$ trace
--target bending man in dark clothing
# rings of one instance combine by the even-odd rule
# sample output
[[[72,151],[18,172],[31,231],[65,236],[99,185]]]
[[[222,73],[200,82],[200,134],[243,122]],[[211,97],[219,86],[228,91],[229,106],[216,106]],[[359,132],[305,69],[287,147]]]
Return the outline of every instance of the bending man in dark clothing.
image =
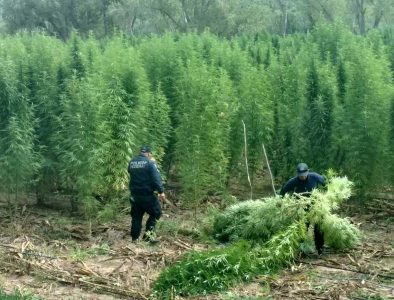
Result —
[[[290,179],[282,188],[279,195],[283,196],[287,193],[294,193],[301,194],[306,197],[310,196],[311,191],[316,188],[320,185],[325,187],[325,182],[324,177],[319,174],[313,172],[309,172],[308,166],[304,163],[300,163],[297,167],[297,176]],[[314,224],[314,234],[315,246],[317,251],[319,255],[323,253],[324,240],[324,236],[318,225]]]
[[[129,188],[131,193],[132,204],[131,214],[132,218],[131,227],[131,236],[133,241],[135,241],[139,238],[141,231],[143,215],[148,212],[149,217],[146,223],[146,231],[143,238],[144,240],[152,242],[157,242],[154,238],[152,234],[154,231],[157,220],[161,217],[161,208],[160,203],[154,192],[158,191],[161,202],[165,200],[164,188],[162,182],[160,174],[155,163],[151,160],[152,156],[150,147],[145,146],[141,148],[140,154],[129,162],[128,169],[130,176]]]

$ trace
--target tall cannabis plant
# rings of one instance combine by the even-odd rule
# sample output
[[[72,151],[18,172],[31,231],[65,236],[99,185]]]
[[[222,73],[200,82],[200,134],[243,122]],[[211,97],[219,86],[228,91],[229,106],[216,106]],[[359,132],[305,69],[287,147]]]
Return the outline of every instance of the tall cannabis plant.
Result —
[[[383,174],[384,150],[387,143],[387,134],[389,115],[388,116],[390,96],[387,81],[380,79],[385,78],[389,78],[389,70],[385,58],[379,58],[374,55],[373,51],[360,42],[350,40],[343,49],[341,54],[348,62],[347,68],[348,80],[344,106],[346,114],[343,124],[347,142],[345,145],[346,160],[343,166],[344,170],[349,173],[356,182],[361,193],[365,192],[367,189],[383,182],[379,179]]]
[[[99,101],[99,95],[94,82],[88,79],[80,80],[74,77],[69,83],[67,90],[67,94],[61,99],[61,113],[57,119],[57,125],[58,131],[52,142],[56,145],[56,151],[58,158],[57,167],[61,180],[62,188],[80,201],[96,193],[101,185],[103,173],[103,157],[102,148],[105,141],[105,131],[103,127],[103,112],[102,105]]]
[[[38,204],[43,204],[45,197],[58,188],[60,184],[59,175],[59,170],[56,169],[57,155],[55,150],[56,146],[52,142],[57,130],[56,118],[60,115],[61,99],[60,95],[64,93],[67,79],[71,72],[66,66],[69,61],[70,54],[66,46],[58,40],[41,34],[35,34],[32,36],[23,36],[23,41],[26,51],[29,55],[26,56],[28,65],[24,80],[28,90],[29,97],[34,106],[34,114],[37,121],[36,131],[37,137],[35,144],[35,149],[39,152],[43,159],[42,164],[36,175],[36,181],[35,188]]]
[[[182,102],[179,108],[180,110],[179,125],[176,129],[176,150],[178,169],[186,203],[195,203],[201,200],[206,195],[224,191],[228,173],[229,141],[230,126],[228,120],[232,117],[233,105],[233,95],[231,83],[224,72],[210,68],[198,61],[194,61],[189,64],[180,84],[180,98]]]
[[[26,96],[25,87],[18,79],[17,68],[10,60],[1,58],[0,83],[0,185],[0,190],[11,196],[17,198],[20,193],[28,190],[32,184],[33,176],[39,166],[39,157],[34,147],[36,137],[35,128],[35,120],[33,112],[33,106]]]
[[[272,101],[269,88],[267,75],[263,72],[251,67],[245,73],[239,83],[238,92],[239,96],[236,115],[232,121],[232,141],[231,145],[232,155],[232,164],[238,165],[245,154],[243,148],[244,135],[241,120],[245,121],[247,146],[248,151],[247,155],[251,175],[253,180],[256,170],[261,167],[264,156],[262,149],[262,144],[269,144],[271,140],[273,124]]]
[[[145,144],[149,144],[154,152],[154,157],[160,165],[165,154],[165,151],[168,145],[169,139],[172,132],[170,116],[170,108],[164,95],[159,85],[151,100],[148,104],[147,111],[148,117],[146,122],[147,130],[147,134],[145,138],[141,141]]]
[[[178,125],[179,103],[178,84],[181,75],[181,71],[183,68],[182,62],[179,56],[178,49],[179,47],[171,34],[167,34],[163,37],[159,38],[153,38],[145,41],[140,45],[139,50],[144,63],[144,66],[151,85],[151,92],[156,94],[159,88],[167,100],[170,109],[169,113],[172,131],[171,130],[162,164],[167,172],[174,166],[175,150],[175,145],[176,139],[174,130]]]
[[[101,95],[104,105],[106,130],[109,134],[108,139],[105,145],[105,155],[103,158],[103,162],[106,168],[104,180],[104,194],[108,196],[116,194],[124,190],[127,186],[128,177],[127,170],[127,164],[131,157],[136,154],[144,139],[147,135],[147,122],[149,117],[147,113],[148,103],[153,99],[145,72],[137,51],[127,45],[125,40],[120,37],[114,37],[108,44],[102,56],[97,61],[98,67],[98,71],[102,74],[103,84],[100,88],[102,92]]]
[[[335,77],[330,73],[330,69],[323,65],[319,66],[316,61],[312,61],[307,75],[306,104],[303,122],[303,128],[305,132],[305,142],[308,146],[306,150],[309,164],[318,170],[324,170],[328,168],[330,164],[329,156],[332,150],[331,143],[331,139],[333,122],[333,118],[335,87],[335,81],[331,79]]]

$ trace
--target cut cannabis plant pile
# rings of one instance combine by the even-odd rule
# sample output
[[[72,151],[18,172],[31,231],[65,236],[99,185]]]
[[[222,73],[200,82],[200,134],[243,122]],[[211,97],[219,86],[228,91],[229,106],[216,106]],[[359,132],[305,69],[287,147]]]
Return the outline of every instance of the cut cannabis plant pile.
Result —
[[[247,280],[253,275],[272,272],[284,266],[291,264],[300,250],[300,245],[306,238],[307,231],[306,224],[318,224],[325,235],[325,241],[327,245],[335,249],[345,249],[354,246],[359,240],[360,233],[356,227],[350,223],[348,219],[343,219],[332,213],[339,204],[350,197],[352,184],[346,177],[333,177],[328,180],[326,191],[314,190],[309,197],[297,195],[267,198],[260,200],[242,202],[229,207],[224,212],[217,215],[213,227],[214,236],[221,241],[235,242],[228,246],[205,252],[192,252],[184,256],[179,262],[163,271],[156,282],[154,288],[155,295],[161,298],[167,298],[174,294],[188,295],[199,294],[205,294],[226,289],[237,282]]]
[[[229,207],[226,211],[216,216],[213,227],[214,237],[222,242],[235,241],[241,239],[263,242],[269,240],[274,234],[288,226],[305,215],[303,208],[303,203],[297,202],[294,198],[288,197],[283,199],[278,197],[273,197],[260,200],[250,200],[239,203]]]
[[[298,221],[291,225],[284,231],[277,234],[267,243],[263,245],[253,245],[248,241],[239,241],[229,246],[205,252],[192,252],[187,254],[176,264],[166,269],[159,277],[154,286],[154,293],[157,298],[162,299],[171,299],[173,294],[189,295],[198,294],[206,294],[213,292],[226,290],[235,283],[249,280],[253,275],[271,272],[292,262],[298,250],[299,244],[305,237],[305,221]]]

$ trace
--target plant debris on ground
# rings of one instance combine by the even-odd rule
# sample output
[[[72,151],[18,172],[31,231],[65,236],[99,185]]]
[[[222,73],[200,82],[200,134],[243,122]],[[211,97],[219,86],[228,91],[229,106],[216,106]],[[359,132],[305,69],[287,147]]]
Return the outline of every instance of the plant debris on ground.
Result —
[[[177,261],[187,252],[191,250],[199,251],[213,249],[212,245],[195,237],[200,218],[194,218],[190,212],[183,210],[171,211],[165,210],[158,232],[161,242],[157,247],[144,243],[132,244],[128,237],[130,221],[126,214],[116,222],[94,227],[90,237],[88,228],[81,221],[72,219],[57,211],[37,209],[29,207],[10,214],[6,209],[1,211],[0,225],[2,229],[0,236],[0,285],[8,295],[16,291],[46,299],[149,299],[153,285],[162,270]],[[232,287],[226,291],[192,299],[383,299],[394,298],[394,238],[392,234],[394,227],[392,220],[393,212],[390,206],[385,206],[386,200],[375,200],[368,203],[368,207],[375,206],[380,210],[361,210],[359,205],[347,204],[340,209],[363,231],[364,236],[360,245],[349,251],[333,251],[328,247],[320,258],[314,256],[297,258],[289,269],[284,269],[275,275],[254,275],[249,282]],[[175,299],[188,299],[188,297],[175,296]]]

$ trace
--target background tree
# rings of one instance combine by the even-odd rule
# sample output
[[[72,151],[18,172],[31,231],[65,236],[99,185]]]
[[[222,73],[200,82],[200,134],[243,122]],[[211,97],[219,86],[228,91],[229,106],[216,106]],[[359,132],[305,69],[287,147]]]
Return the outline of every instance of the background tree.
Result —
[[[253,34],[263,31],[284,36],[293,33],[310,31],[320,19],[330,22],[341,22],[355,32],[363,35],[371,29],[390,27],[394,19],[394,6],[393,0],[345,0],[297,0],[293,1],[285,0],[203,0],[199,1],[189,0],[151,0],[147,1],[137,0],[93,0],[81,1],[71,0],[67,1],[51,0],[1,0],[0,7],[7,32],[14,33],[20,30],[32,31],[38,29],[66,40],[75,29],[83,36],[87,36],[90,31],[94,31],[98,37],[107,37],[113,34],[114,29],[118,29],[130,35],[161,34],[167,31],[178,32],[196,32],[200,33],[207,29],[212,33],[224,37],[230,37],[242,34]]]

